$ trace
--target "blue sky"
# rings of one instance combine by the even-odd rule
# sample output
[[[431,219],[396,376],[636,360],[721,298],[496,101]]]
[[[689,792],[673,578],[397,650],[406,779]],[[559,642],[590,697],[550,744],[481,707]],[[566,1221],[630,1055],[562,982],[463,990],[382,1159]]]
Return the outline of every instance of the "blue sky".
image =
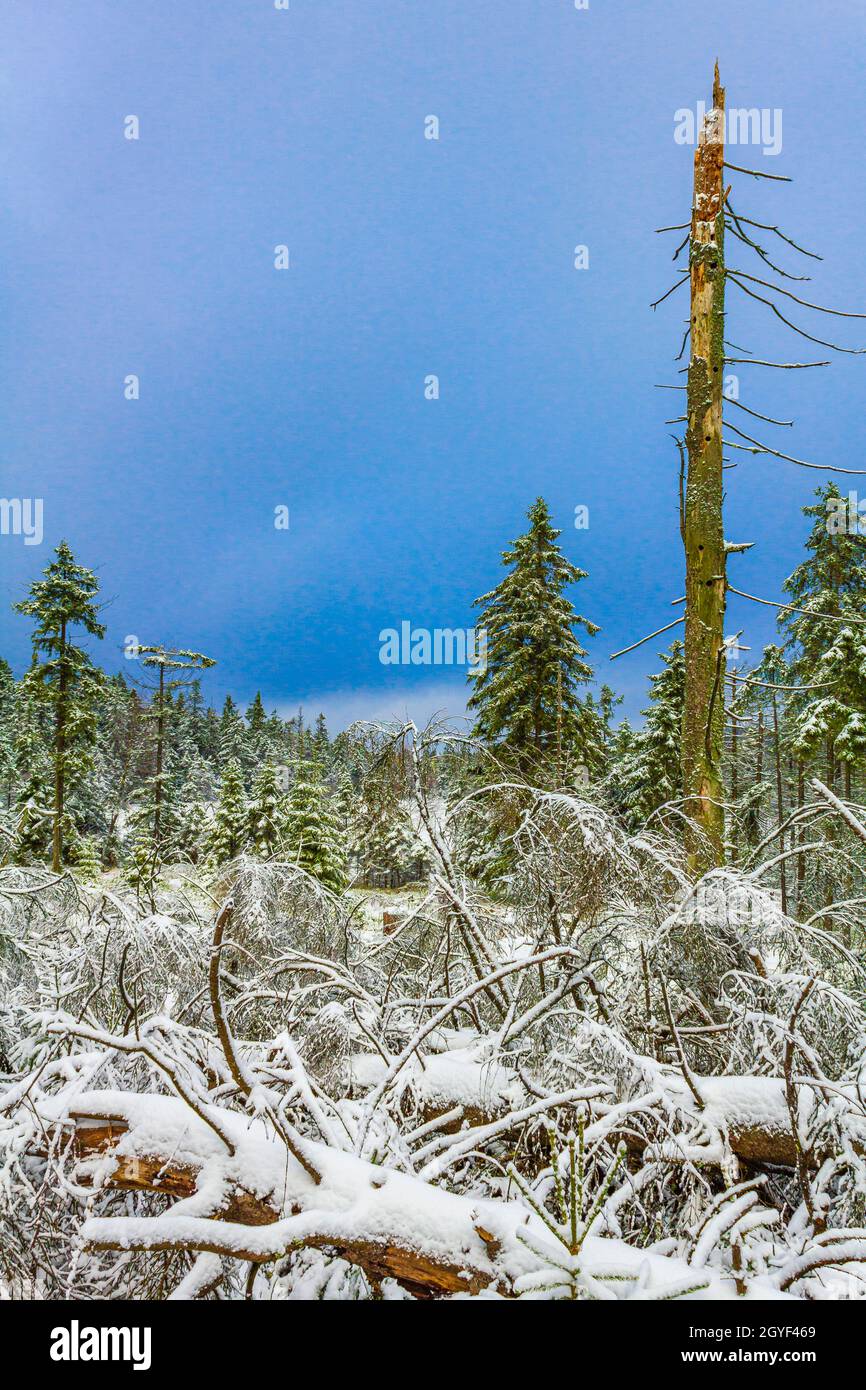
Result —
[[[674,142],[675,112],[707,97],[717,53],[731,106],[782,109],[783,149],[776,158],[750,147],[736,161],[796,178],[790,187],[732,176],[738,210],[781,226],[826,257],[820,265],[781,248],[781,264],[814,277],[805,294],[837,307],[866,310],[863,261],[862,64],[866,11],[859,0],[731,0],[718,10],[681,0],[592,0],[586,12],[560,0],[293,0],[287,13],[266,0],[6,1],[2,22],[2,320],[0,493],[44,498],[44,545],[0,535],[0,649],[19,670],[28,659],[28,622],[9,611],[62,535],[100,575],[109,634],[98,650],[102,665],[121,667],[124,636],[199,648],[219,660],[205,689],[246,702],[260,687],[269,706],[324,708],[336,726],[353,717],[463,709],[464,682],[455,670],[382,666],[378,632],[390,626],[470,626],[472,599],[499,580],[499,554],[539,492],[548,499],[568,557],[590,572],[574,602],[604,630],[590,645],[596,668],[639,710],[660,641],[610,665],[608,654],[667,621],[682,584],[670,391],[687,303],[681,291],[653,313],[648,304],[670,285],[673,242],[652,229],[688,219],[692,149]],[[759,410],[798,420],[796,430],[747,429],[802,458],[864,465],[866,359],[835,357],[833,368],[795,374],[743,368],[740,399]],[[728,537],[758,544],[731,564],[732,583],[772,599],[800,557],[806,526],[799,510],[825,475],[746,455],[728,477]],[[812,349],[731,288],[728,335],[763,358],[810,361]],[[756,650],[773,635],[772,612],[733,599],[727,624]],[[790,316],[813,332],[855,345],[858,326],[797,311]],[[290,270],[274,270],[274,246],[290,246]],[[589,270],[573,269],[574,245],[589,246]],[[123,398],[128,374],[140,377],[140,400]],[[124,139],[124,117],[138,115],[140,139]],[[589,506],[589,530],[574,530],[574,508]],[[424,399],[427,375],[440,377],[440,399]],[[273,527],[278,505],[290,508],[289,531]],[[424,139],[426,116],[438,116],[440,139]],[[739,246],[728,261],[760,275]]]

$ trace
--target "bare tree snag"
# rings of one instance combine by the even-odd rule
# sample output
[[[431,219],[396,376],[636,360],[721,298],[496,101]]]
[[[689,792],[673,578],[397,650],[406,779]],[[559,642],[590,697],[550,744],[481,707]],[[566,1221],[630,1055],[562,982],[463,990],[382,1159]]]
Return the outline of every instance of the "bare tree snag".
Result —
[[[685,690],[682,738],[682,777],[687,812],[701,834],[693,837],[692,866],[700,871],[723,863],[724,818],[721,767],[724,728],[723,671],[723,630],[726,584],[726,556],[723,529],[722,413],[724,358],[724,94],[716,65],[712,109],[706,114],[694,160],[694,191],[690,238],[690,358],[688,371],[686,444],[688,459],[684,519],[684,543],[686,563]]]
[[[780,737],[776,691],[772,692],[772,701],[777,807],[778,822],[780,827],[784,826],[785,816]],[[782,912],[787,915],[788,907],[786,864],[783,858],[779,863]],[[784,832],[780,828],[779,837],[779,849],[782,854],[785,849],[785,839]]]

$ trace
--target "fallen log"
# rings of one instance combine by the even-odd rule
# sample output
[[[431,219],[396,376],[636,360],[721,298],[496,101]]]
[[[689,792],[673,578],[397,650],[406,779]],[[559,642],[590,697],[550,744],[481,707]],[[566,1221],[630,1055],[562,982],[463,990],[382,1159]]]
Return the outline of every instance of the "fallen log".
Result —
[[[72,1150],[77,1162],[86,1166],[78,1181],[92,1181],[100,1160],[111,1160],[99,1177],[107,1187],[164,1194],[183,1200],[197,1197],[207,1158],[197,1163],[164,1153],[124,1152],[123,1141],[134,1136],[134,1128],[125,1117],[78,1109],[67,1116],[74,1126]],[[464,1255],[453,1261],[432,1257],[421,1249],[394,1240],[346,1239],[328,1231],[306,1230],[298,1245],[328,1250],[363,1270],[374,1286],[391,1277],[419,1299],[460,1292],[476,1293],[496,1279],[493,1268],[478,1268]],[[279,1256],[271,1248],[238,1238],[236,1230],[226,1236],[226,1227],[255,1229],[277,1224],[282,1218],[273,1198],[264,1198],[236,1185],[205,1218],[193,1218],[208,1230],[189,1241],[189,1248],[257,1263],[269,1262]],[[178,1249],[178,1240],[173,1234],[162,1240],[155,1224],[152,1235],[135,1248],[126,1236],[88,1239],[89,1248],[103,1250],[140,1249],[152,1252]],[[482,1251],[495,1255],[499,1241],[480,1224],[474,1229]],[[373,1169],[372,1187],[384,1186],[385,1170]],[[287,1206],[290,1217],[301,1217],[304,1207],[297,1200]]]
[[[129,1155],[116,1151],[117,1144],[130,1128],[122,1117],[95,1116],[72,1111],[69,1117],[75,1125],[73,1148],[75,1158],[82,1162],[110,1154],[114,1160],[107,1185],[126,1190],[151,1191],[183,1199],[192,1197],[196,1193],[201,1167],[169,1159],[160,1155]],[[229,1193],[213,1215],[217,1219],[253,1226],[267,1225],[279,1220],[279,1213],[270,1203],[239,1187]],[[89,1175],[85,1173],[81,1178],[86,1186]]]
[[[44,1101],[45,1117],[55,1128],[73,1125],[73,1151],[94,1184],[162,1193],[179,1199],[166,1211],[156,1216],[92,1217],[81,1227],[87,1249],[148,1252],[184,1250],[266,1265],[302,1248],[323,1249],[362,1269],[374,1287],[390,1278],[421,1299],[493,1289],[512,1297],[515,1279],[527,1270],[528,1252],[520,1237],[529,1225],[544,1231],[521,1203],[464,1197],[422,1179],[320,1144],[310,1144],[322,1179],[316,1185],[262,1121],[229,1111],[222,1114],[236,1150],[231,1155],[213,1130],[178,1098],[119,1092],[92,1092],[78,1095],[73,1114]],[[588,1236],[585,1253],[594,1265],[616,1279],[637,1278],[647,1253],[606,1237]],[[708,1093],[704,1117],[737,1111],[737,1096],[725,1095]],[[755,1155],[767,1140],[768,1130],[758,1138],[743,1125],[732,1130],[735,1142]],[[680,1261],[659,1258],[664,1277],[690,1275],[690,1269]],[[738,1105],[745,1108],[754,1078],[717,1078],[717,1082],[739,1081]]]

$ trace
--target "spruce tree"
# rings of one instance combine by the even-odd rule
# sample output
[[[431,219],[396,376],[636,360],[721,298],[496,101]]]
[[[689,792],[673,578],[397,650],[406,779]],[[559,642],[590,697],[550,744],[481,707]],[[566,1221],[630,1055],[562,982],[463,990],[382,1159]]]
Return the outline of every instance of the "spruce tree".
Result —
[[[254,853],[266,859],[273,858],[279,851],[285,836],[285,799],[279,785],[276,765],[267,762],[259,770],[253,788],[248,810],[248,832]]]
[[[336,767],[336,789],[334,801],[334,809],[341,829],[348,839],[351,834],[351,829],[357,813],[358,799],[350,770],[342,761]]]
[[[590,636],[599,630],[595,624],[576,614],[564,590],[587,575],[567,560],[556,543],[561,532],[552,526],[547,505],[540,496],[529,510],[530,529],[501,555],[508,574],[496,588],[475,601],[482,611],[477,625],[487,633],[487,667],[469,678],[475,682],[469,705],[476,715],[475,734],[509,754],[527,771],[558,750],[571,750],[580,758],[585,752],[586,729],[581,727],[582,704],[578,688],[592,678],[592,671],[573,629],[582,626]]]
[[[209,857],[217,865],[230,861],[243,851],[248,843],[248,814],[240,763],[232,758],[225,766],[217,805],[209,839]]]
[[[866,606],[866,537],[838,527],[835,520],[845,503],[835,483],[831,482],[816,489],[817,502],[803,508],[803,514],[815,520],[805,546],[809,555],[784,582],[783,588],[793,604],[818,614],[830,614],[830,619],[803,613],[781,612],[779,622],[786,635],[785,647],[789,660],[793,660],[792,673],[798,682],[808,682],[822,654],[835,639],[838,625],[833,619],[849,613],[861,617]]]
[[[51,853],[53,818],[53,778],[50,754],[50,732],[47,707],[38,698],[31,684],[23,680],[17,686],[15,703],[14,782],[12,859],[17,863],[30,865],[44,861]]]
[[[185,778],[178,795],[181,805],[194,801],[206,803],[214,800],[216,796],[217,779],[213,766],[200,755],[196,754],[186,767]]]
[[[563,749],[557,758],[560,783],[585,783],[588,777],[599,777],[609,770],[616,738],[612,725],[614,711],[623,701],[623,697],[617,696],[607,684],[602,684],[597,701],[589,691],[579,702],[576,714],[578,736],[574,747]]]
[[[337,818],[329,804],[327,794],[316,765],[300,763],[288,801],[286,816],[286,841],[294,859],[302,868],[334,892],[341,892],[346,882],[346,845]]]
[[[82,776],[88,767],[95,736],[98,704],[104,689],[104,676],[92,663],[88,654],[70,640],[70,630],[76,627],[101,640],[106,628],[98,621],[95,601],[99,583],[91,571],[77,564],[67,543],[63,540],[54,552],[57,558],[44,569],[44,578],[33,583],[28,598],[14,605],[15,611],[37,619],[33,639],[34,656],[43,655],[43,661],[36,660],[24,679],[30,689],[49,708],[53,722],[53,810],[52,869],[60,871],[63,861],[65,800],[69,782]]]
[[[86,882],[98,882],[101,875],[102,867],[98,841],[95,836],[80,836],[74,846],[74,868],[75,876]]]
[[[850,791],[852,766],[861,758],[866,724],[866,687],[863,663],[865,630],[860,621],[844,626],[845,616],[862,620],[866,611],[866,539],[834,481],[816,489],[816,503],[803,508],[804,515],[815,519],[805,547],[810,554],[784,583],[784,589],[796,607],[813,611],[806,613],[780,612],[779,624],[786,635],[784,650],[789,662],[788,672],[791,683],[819,687],[832,681],[832,688],[806,690],[787,701],[793,738],[799,756],[824,756],[824,777],[832,787],[837,763],[844,765],[846,792]]]
[[[330,742],[324,713],[319,713],[316,720],[313,738],[313,755],[317,763],[322,767],[326,767],[329,763],[330,749]]]
[[[365,880],[378,882],[380,886],[396,887],[408,877],[420,876],[424,869],[425,851],[413,828],[408,814],[399,803],[392,803],[368,792],[358,802],[353,825],[352,846]]]
[[[187,708],[188,724],[198,752],[202,756],[209,756],[214,751],[208,747],[206,724],[206,715],[207,711],[201,688],[201,681],[195,677],[190,684],[187,699]]]
[[[264,731],[267,718],[262,700],[261,693],[257,692],[246,712],[247,730],[255,741]]]
[[[249,767],[258,767],[266,760],[268,747],[267,726],[267,718],[260,692],[257,692],[246,712],[246,727],[244,745],[246,762]]]
[[[227,695],[219,722],[219,734],[218,757],[221,768],[225,769],[230,762],[237,761],[242,768],[247,761],[246,732],[242,717],[232,697]]]
[[[267,719],[264,732],[269,756],[277,763],[286,763],[286,725],[274,709]]]
[[[619,799],[633,825],[641,824],[656,808],[681,797],[680,744],[685,688],[684,644],[679,640],[672,643],[667,653],[660,653],[664,666],[661,672],[650,675],[650,704],[643,712],[645,725],[632,735],[630,748],[625,753],[617,775]]]
[[[845,772],[845,795],[850,798],[852,768],[866,758],[866,629],[861,626],[837,626],[832,643],[817,658],[812,672],[817,688],[791,705],[792,738],[795,749],[800,756],[807,757],[829,750],[830,758],[843,765]]]
[[[194,864],[198,863],[207,837],[208,825],[206,808],[203,802],[194,796],[195,786],[188,780],[184,785],[176,814],[172,848],[178,859]]]

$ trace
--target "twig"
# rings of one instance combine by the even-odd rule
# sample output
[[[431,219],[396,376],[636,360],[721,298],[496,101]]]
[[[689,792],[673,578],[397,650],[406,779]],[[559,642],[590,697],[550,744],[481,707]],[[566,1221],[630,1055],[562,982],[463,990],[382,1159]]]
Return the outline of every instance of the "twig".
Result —
[[[841,623],[846,625],[850,623],[866,626],[866,619],[858,619],[851,617],[844,617],[822,613],[802,608],[789,604],[766,600],[737,589],[728,584],[727,588],[730,592],[767,606],[772,606],[784,611],[796,612],[812,617]]]
[[[614,660],[618,657],[634,650],[641,645],[650,640],[667,631],[680,623],[685,621],[685,615],[682,615],[672,622],[662,627],[642,638],[630,646],[614,653],[610,655],[610,660]]]
[[[736,172],[740,172],[756,178],[761,178],[772,181],[792,182],[791,177],[787,176],[775,175],[753,170],[732,164],[724,160],[724,167]]]

